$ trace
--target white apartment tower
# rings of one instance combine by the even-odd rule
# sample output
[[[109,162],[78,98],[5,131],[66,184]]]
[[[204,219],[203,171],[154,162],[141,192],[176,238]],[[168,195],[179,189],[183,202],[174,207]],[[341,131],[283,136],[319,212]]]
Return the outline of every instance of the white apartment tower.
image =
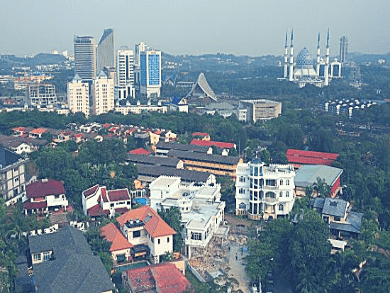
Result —
[[[90,114],[89,101],[89,84],[83,81],[80,76],[76,74],[72,81],[68,82],[67,89],[67,97],[69,109],[73,114],[79,112],[84,113],[87,118]]]
[[[98,115],[106,113],[114,109],[114,81],[111,77],[110,79],[102,70],[97,77],[93,81],[92,85],[93,107],[93,114]]]
[[[117,72],[117,85],[118,99],[121,100],[130,97],[135,98],[134,75],[134,52],[127,48],[122,48],[117,51],[117,64],[116,68]]]
[[[287,165],[271,164],[267,167],[258,157],[247,163],[239,163],[236,172],[236,214],[247,215],[250,219],[257,220],[262,218],[266,220],[275,219],[281,217],[287,217],[293,207],[295,200],[295,188],[294,181],[295,173],[292,165]]]

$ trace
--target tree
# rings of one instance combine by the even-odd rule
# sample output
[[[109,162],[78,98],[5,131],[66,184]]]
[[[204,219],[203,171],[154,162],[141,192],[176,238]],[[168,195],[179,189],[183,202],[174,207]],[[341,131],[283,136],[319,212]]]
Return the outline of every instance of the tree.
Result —
[[[158,212],[162,219],[172,228],[176,231],[176,233],[173,238],[173,247],[174,251],[182,252],[181,251],[181,249],[183,244],[183,240],[181,234],[181,214],[180,209],[176,207],[173,207],[166,211],[162,209]]]

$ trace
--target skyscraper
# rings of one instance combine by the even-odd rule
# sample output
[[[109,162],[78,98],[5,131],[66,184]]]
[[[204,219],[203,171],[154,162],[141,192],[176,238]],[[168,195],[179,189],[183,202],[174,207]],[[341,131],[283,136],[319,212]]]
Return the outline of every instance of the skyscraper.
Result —
[[[93,114],[98,115],[109,112],[114,109],[114,79],[109,78],[102,70],[97,77],[93,81],[92,85],[93,105]]]
[[[114,30],[110,29],[105,29],[97,48],[97,72],[99,72],[105,67],[115,67],[115,39]]]
[[[74,39],[75,70],[78,75],[84,80],[90,81],[94,79],[96,75],[96,50],[95,39],[90,36],[75,36]]]
[[[160,97],[161,79],[161,51],[150,50],[141,52],[140,57],[140,86],[141,94],[145,94],[149,97],[154,95],[155,96]]]
[[[89,86],[88,82],[83,82],[79,75],[76,74],[72,81],[69,82],[67,86],[67,95],[69,110],[73,113],[79,112],[84,113],[87,118],[90,114],[89,101]]]
[[[348,45],[348,38],[345,36],[344,36],[340,38],[340,60],[339,60],[342,64],[346,62],[347,61]]]
[[[117,67],[116,65],[117,73],[117,81],[118,99],[120,100],[125,99],[130,96],[134,98],[134,52],[126,47],[117,50]]]

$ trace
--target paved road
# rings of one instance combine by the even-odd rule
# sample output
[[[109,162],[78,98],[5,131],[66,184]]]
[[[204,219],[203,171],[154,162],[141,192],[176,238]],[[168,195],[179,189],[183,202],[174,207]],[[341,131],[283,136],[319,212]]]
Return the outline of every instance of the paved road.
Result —
[[[239,282],[239,288],[237,289],[241,289],[244,293],[250,292],[250,281],[245,272],[245,267],[243,257],[247,256],[245,255],[247,254],[242,254],[240,247],[237,243],[231,242],[227,245],[230,245],[230,252],[229,249],[226,256],[229,260],[229,267],[232,269],[227,273],[230,275],[234,278]],[[236,261],[236,257],[237,255],[237,259]]]

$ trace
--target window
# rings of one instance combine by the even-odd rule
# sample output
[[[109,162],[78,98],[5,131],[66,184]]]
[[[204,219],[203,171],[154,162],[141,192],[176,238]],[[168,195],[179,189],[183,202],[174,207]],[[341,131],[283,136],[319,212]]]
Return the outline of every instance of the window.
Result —
[[[239,194],[245,194],[245,189],[241,188],[239,190]]]
[[[281,190],[280,192],[280,197],[282,197],[283,196],[283,192]]]
[[[283,185],[283,179],[280,180],[280,185]]]
[[[276,197],[274,192],[267,192],[265,196],[267,198],[275,198]]]
[[[276,180],[272,179],[267,179],[266,181],[266,185],[269,186],[276,186]]]
[[[44,252],[43,255],[43,261],[49,261],[51,256],[50,252]]]
[[[202,234],[200,233],[195,232],[191,232],[191,239],[194,240],[202,240]]]
[[[239,205],[239,209],[244,210],[246,209],[246,207],[245,203],[241,202]]]
[[[254,200],[257,201],[258,199],[258,192],[256,191],[254,191]]]
[[[133,238],[137,238],[141,236],[141,231],[139,230],[137,231],[133,231]]]
[[[34,261],[40,261],[41,259],[41,254],[39,253],[35,254],[34,255]]]
[[[286,197],[289,197],[289,191],[286,191]]]
[[[289,180],[287,178],[286,183],[286,185],[289,185]]]
[[[239,182],[245,182],[245,177],[241,176],[239,179]]]
[[[167,243],[169,243],[170,242],[170,238],[168,236],[167,238]]]
[[[160,244],[160,239],[158,239],[158,244]]]
[[[279,211],[283,211],[284,209],[284,207],[281,203],[279,206]]]
[[[336,221],[341,221],[341,217],[337,216],[335,216],[334,219]]]

